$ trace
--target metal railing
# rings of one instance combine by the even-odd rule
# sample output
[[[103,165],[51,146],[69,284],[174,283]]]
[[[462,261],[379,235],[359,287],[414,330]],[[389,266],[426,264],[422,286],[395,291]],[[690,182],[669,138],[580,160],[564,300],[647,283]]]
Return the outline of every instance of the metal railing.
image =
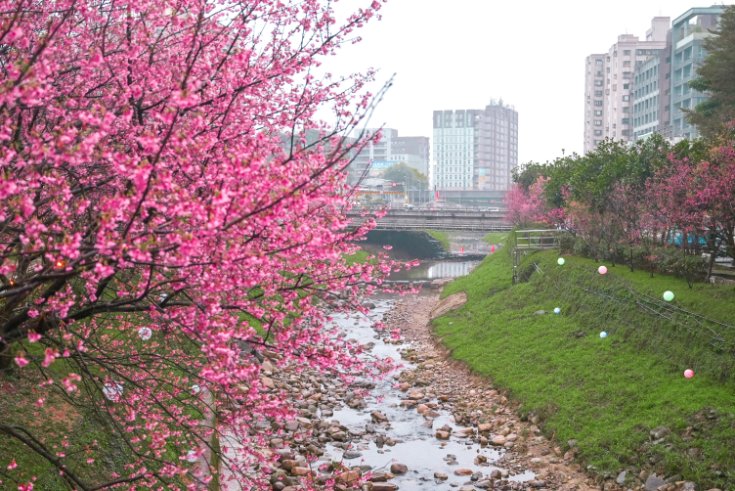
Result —
[[[529,229],[527,230],[517,230],[514,234],[512,254],[513,258],[513,265],[512,278],[513,284],[517,283],[519,279],[519,268],[523,254],[529,251],[555,249],[559,247],[560,230],[552,229]]]

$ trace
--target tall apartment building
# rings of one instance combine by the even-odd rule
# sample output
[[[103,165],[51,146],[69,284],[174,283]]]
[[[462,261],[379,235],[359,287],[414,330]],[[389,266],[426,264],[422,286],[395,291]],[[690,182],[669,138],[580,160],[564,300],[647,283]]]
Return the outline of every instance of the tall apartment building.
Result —
[[[639,63],[635,71],[632,95],[633,101],[633,140],[645,138],[655,133],[667,136],[671,135],[670,118],[670,76],[671,58],[670,54],[671,42],[671,31],[668,31],[666,47],[660,50],[653,50],[645,61]]]
[[[382,136],[378,142],[368,142],[354,159],[350,166],[350,175],[353,182],[366,174],[378,174],[389,167],[398,163],[404,163],[414,168],[423,174],[428,174],[429,158],[429,137],[399,137],[397,129],[387,128],[371,129],[365,130],[368,136],[380,131]]]
[[[507,190],[510,186],[512,169],[518,164],[518,115],[514,108],[499,101],[493,101],[484,109],[451,110],[433,111],[433,157],[429,175],[431,185],[440,190]]]
[[[716,30],[721,14],[725,11],[725,6],[710,6],[712,7],[692,8],[674,20],[672,25],[671,32],[672,43],[671,48],[671,135],[675,138],[697,138],[698,130],[687,121],[685,111],[694,108],[706,99],[706,95],[689,87],[689,82],[697,77],[697,69],[707,55],[702,42],[712,34],[711,30]]]
[[[654,17],[643,41],[636,36],[628,34],[618,36],[617,42],[611,46],[606,54],[589,55],[586,60],[585,87],[585,108],[584,153],[592,150],[605,138],[629,141],[633,138],[633,91],[634,74],[636,67],[651,56],[666,48],[666,41],[670,19],[666,17]]]
[[[691,88],[688,84],[697,77],[697,70],[706,56],[703,43],[718,27],[719,19],[726,7],[717,6],[692,8],[674,20],[669,30],[667,17],[655,17],[643,43],[630,35],[621,36],[608,53],[588,56],[586,62],[585,118],[584,151],[589,152],[606,137],[628,141],[645,138],[655,132],[674,139],[699,137],[698,130],[687,121],[686,112],[707,99],[706,95]]]
[[[595,148],[605,137],[604,125],[606,120],[605,113],[605,106],[606,54],[593,54],[586,57],[585,88],[585,114],[584,137],[584,154]]]

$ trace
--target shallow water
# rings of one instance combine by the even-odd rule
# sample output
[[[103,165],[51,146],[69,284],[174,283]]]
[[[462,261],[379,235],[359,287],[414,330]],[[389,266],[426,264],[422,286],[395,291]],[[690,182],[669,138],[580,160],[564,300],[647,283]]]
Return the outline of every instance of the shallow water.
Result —
[[[391,275],[390,279],[398,281],[405,280],[429,280],[441,278],[454,278],[466,275],[476,266],[480,263],[476,260],[469,260],[465,261],[459,260],[446,261],[436,260],[430,261],[422,261],[420,265],[407,271],[402,271]]]
[[[344,460],[344,449],[328,444],[326,457],[330,460],[341,461],[347,466],[368,465],[375,471],[389,471],[391,463],[403,463],[409,468],[408,473],[390,480],[404,490],[442,489],[458,486],[469,482],[469,476],[454,476],[454,469],[465,468],[480,471],[486,476],[495,468],[492,464],[502,456],[503,450],[481,446],[470,439],[462,437],[451,415],[443,410],[429,423],[414,409],[405,409],[398,404],[407,396],[396,387],[395,377],[401,370],[413,368],[411,364],[401,360],[400,351],[410,347],[409,342],[398,345],[383,342],[383,337],[372,328],[373,322],[380,321],[393,304],[391,299],[374,299],[375,307],[367,317],[359,315],[335,315],[334,320],[344,331],[346,336],[363,344],[374,343],[373,348],[363,356],[388,357],[400,363],[401,367],[378,382],[365,399],[366,408],[358,410],[345,406],[335,411],[329,419],[338,421],[355,433],[362,433],[372,428],[378,433],[397,442],[394,446],[379,446],[368,438],[354,441],[349,450],[360,452],[360,457]],[[445,425],[453,429],[452,435],[448,441],[435,439],[435,430]],[[386,415],[389,421],[389,426],[373,423],[371,417],[372,411],[379,411]],[[535,477],[531,471],[509,477],[510,480],[527,481]],[[448,475],[447,481],[435,482],[434,472],[442,472]],[[478,455],[484,456],[488,463],[480,465],[474,463]],[[448,455],[455,457],[448,461]]]

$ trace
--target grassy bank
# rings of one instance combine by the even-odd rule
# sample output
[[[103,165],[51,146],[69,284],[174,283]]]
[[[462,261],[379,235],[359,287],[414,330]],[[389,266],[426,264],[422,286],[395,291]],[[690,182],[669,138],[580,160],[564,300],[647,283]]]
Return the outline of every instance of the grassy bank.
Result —
[[[574,439],[581,462],[599,476],[615,478],[622,469],[632,476],[644,468],[669,476],[677,475],[706,487],[735,488],[735,368],[735,289],[731,286],[697,285],[690,290],[684,280],[660,276],[651,279],[648,274],[608,265],[608,275],[598,275],[596,262],[569,256],[563,266],[558,266],[556,252],[536,253],[524,259],[520,276],[528,281],[511,286],[512,264],[508,248],[503,248],[486,259],[473,273],[450,284],[443,294],[466,291],[469,300],[465,307],[436,320],[435,329],[456,358],[467,362],[475,371],[488,376],[521,403],[521,412],[539,415],[545,433],[556,438],[566,450]],[[660,299],[664,290],[672,290],[677,298],[669,304]],[[693,379],[685,379],[682,372],[689,367],[697,373]],[[562,309],[559,315],[552,313],[555,307]]]
[[[450,241],[449,236],[446,232],[437,230],[428,229],[424,231],[431,237],[437,241],[446,252],[450,251]]]

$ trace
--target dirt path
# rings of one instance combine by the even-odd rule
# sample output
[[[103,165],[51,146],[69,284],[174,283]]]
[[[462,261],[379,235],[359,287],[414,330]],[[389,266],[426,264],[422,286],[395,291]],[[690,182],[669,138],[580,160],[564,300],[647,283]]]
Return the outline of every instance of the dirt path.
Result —
[[[400,388],[407,396],[407,404],[411,405],[412,393],[420,389],[424,398],[436,398],[440,407],[432,408],[417,403],[415,408],[429,420],[432,409],[446,409],[451,411],[457,424],[473,430],[480,443],[506,450],[503,457],[494,464],[508,469],[511,473],[531,470],[535,475],[532,479],[520,484],[506,481],[500,473],[494,473],[492,481],[487,484],[494,489],[516,489],[523,488],[569,490],[593,490],[602,489],[573,461],[574,449],[565,453],[544,437],[536,424],[538,420],[534,417],[522,422],[516,413],[517,406],[511,402],[487,380],[474,375],[461,363],[451,360],[446,349],[436,343],[428,326],[431,313],[438,306],[438,293],[424,293],[399,299],[385,320],[389,326],[400,328],[405,340],[413,344],[414,349],[406,354],[406,359],[415,364],[416,369],[404,371],[399,379]],[[453,302],[455,307],[462,302]],[[476,486],[467,486],[468,491]]]

